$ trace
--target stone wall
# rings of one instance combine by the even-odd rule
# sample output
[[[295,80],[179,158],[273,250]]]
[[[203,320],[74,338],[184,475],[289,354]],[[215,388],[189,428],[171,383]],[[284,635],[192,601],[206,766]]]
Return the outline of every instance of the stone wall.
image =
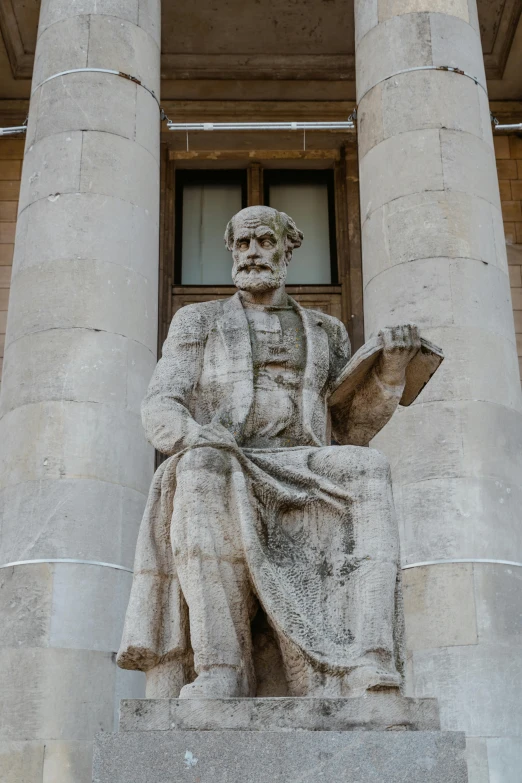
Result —
[[[522,140],[515,136],[495,137],[495,146],[506,237],[510,270],[511,288],[520,367],[522,376]],[[7,312],[19,187],[24,146],[23,139],[0,139],[0,382],[2,370]]]
[[[0,381],[2,372],[9,291],[10,284],[17,211],[24,143],[23,139],[1,139],[0,144]]]
[[[522,207],[522,138],[514,136],[495,137],[495,146],[506,241],[508,245],[508,257],[516,335],[520,369],[522,378]]]

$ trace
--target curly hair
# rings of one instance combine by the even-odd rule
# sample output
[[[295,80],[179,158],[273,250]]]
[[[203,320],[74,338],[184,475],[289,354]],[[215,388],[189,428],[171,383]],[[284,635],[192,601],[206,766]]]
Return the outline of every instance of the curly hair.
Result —
[[[234,220],[239,216],[247,218],[249,213],[253,215],[262,211],[271,213],[280,229],[285,240],[286,250],[291,252],[301,246],[303,239],[303,232],[299,230],[294,220],[287,214],[266,206],[257,206],[245,208],[231,218],[227,225],[224,236],[224,240],[227,247],[230,251],[233,249],[234,235]]]

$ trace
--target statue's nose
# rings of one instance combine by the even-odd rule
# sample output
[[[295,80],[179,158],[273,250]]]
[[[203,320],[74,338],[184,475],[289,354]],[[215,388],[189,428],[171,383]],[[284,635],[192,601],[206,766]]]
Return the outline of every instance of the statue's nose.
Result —
[[[257,242],[255,238],[252,238],[250,242],[249,248],[247,256],[249,258],[258,258],[259,256],[259,250]]]

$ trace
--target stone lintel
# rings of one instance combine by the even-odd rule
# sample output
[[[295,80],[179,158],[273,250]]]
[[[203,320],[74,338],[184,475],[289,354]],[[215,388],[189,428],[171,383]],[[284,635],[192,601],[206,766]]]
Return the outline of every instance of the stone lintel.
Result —
[[[365,730],[382,731],[405,730],[412,731],[440,729],[439,713],[437,699],[416,699],[385,692],[375,692],[359,698],[248,698],[210,699],[144,699],[122,700],[120,710],[120,732],[170,731],[209,731],[224,730],[247,731],[350,731]]]

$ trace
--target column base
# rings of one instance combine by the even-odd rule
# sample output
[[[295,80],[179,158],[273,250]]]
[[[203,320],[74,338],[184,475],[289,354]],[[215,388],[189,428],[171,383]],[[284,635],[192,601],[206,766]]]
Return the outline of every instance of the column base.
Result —
[[[464,734],[459,732],[440,732],[437,703],[432,699],[409,699],[381,692],[355,699],[279,698],[205,700],[130,700],[122,702],[120,734],[99,734],[95,741],[93,783],[172,783],[301,783],[322,779],[332,783],[416,783],[468,783]]]

